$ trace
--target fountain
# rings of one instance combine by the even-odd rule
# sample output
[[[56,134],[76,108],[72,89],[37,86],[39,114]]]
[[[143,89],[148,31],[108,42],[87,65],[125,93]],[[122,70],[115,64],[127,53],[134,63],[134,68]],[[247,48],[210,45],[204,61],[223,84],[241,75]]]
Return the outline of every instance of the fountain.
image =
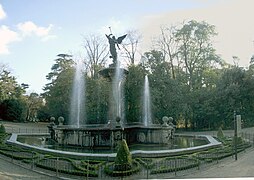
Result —
[[[85,118],[84,114],[85,110],[85,104],[84,106],[85,100],[84,92],[85,90],[85,81],[83,69],[84,69],[82,65],[82,61],[78,60],[76,64],[75,71],[74,79],[73,83],[71,100],[70,117],[70,123],[68,123],[75,126],[78,128],[81,126],[79,125],[84,123],[83,122]]]
[[[145,79],[144,86],[143,101],[143,122],[145,127],[149,126],[151,123],[151,112],[150,97],[150,93],[149,84],[148,77],[146,74]]]
[[[112,82],[112,94],[110,94],[112,100],[109,115],[109,119],[107,124],[95,124],[89,125],[83,123],[84,118],[84,100],[81,96],[84,92],[84,79],[81,64],[77,62],[75,78],[73,86],[73,95],[71,105],[72,109],[70,114],[71,120],[71,125],[64,125],[64,117],[58,117],[58,125],[54,124],[55,118],[51,117],[51,122],[49,126],[49,134],[43,135],[43,139],[50,136],[49,140],[56,142],[56,148],[62,147],[62,150],[50,149],[51,145],[47,148],[31,145],[25,142],[27,137],[24,138],[22,143],[22,136],[28,134],[13,134],[8,141],[9,143],[46,152],[64,155],[68,156],[96,158],[100,159],[103,158],[108,160],[116,157],[115,149],[118,141],[124,139],[131,148],[137,146],[139,147],[131,151],[133,157],[161,157],[169,155],[173,155],[207,149],[213,147],[222,145],[211,136],[191,136],[192,139],[202,139],[203,143],[193,147],[194,141],[191,141],[190,147],[186,147],[183,149],[169,149],[176,144],[171,143],[176,141],[179,135],[174,135],[175,127],[172,122],[173,118],[165,116],[162,118],[163,124],[152,124],[152,121],[150,107],[149,86],[148,77],[145,76],[143,106],[143,123],[141,124],[131,125],[125,122],[122,89],[125,77],[129,72],[125,69],[120,67],[119,61],[117,59],[117,55],[115,45],[119,45],[126,35],[122,36],[117,39],[114,36],[106,35],[109,40],[110,46],[111,58],[113,58],[113,64],[99,72],[100,75]],[[70,151],[64,151],[63,148],[75,147],[75,149],[81,149],[83,153]],[[184,145],[188,141],[185,135],[180,138],[184,137]],[[29,138],[32,136],[36,138],[34,134],[30,134]],[[151,150],[151,147],[156,149]]]
[[[124,111],[123,94],[123,75],[123,70],[124,69],[120,68],[120,63],[121,62],[117,61],[115,69],[115,72],[112,83],[112,103],[111,108],[113,108],[112,113],[113,113],[111,117],[111,121],[116,119],[117,118],[122,118],[120,119],[124,120]]]
[[[105,147],[113,149],[116,147],[118,140],[125,139],[129,145],[138,143],[149,144],[149,143],[156,144],[168,144],[173,134],[173,127],[170,125],[164,125],[169,123],[165,121],[163,125],[152,125],[150,105],[150,98],[148,76],[145,77],[144,94],[144,104],[143,115],[144,123],[137,125],[129,125],[125,121],[123,97],[123,86],[125,78],[129,72],[125,69],[120,67],[120,62],[117,55],[116,46],[122,42],[126,35],[120,37],[116,39],[112,34],[105,36],[109,39],[111,57],[113,60],[113,64],[110,64],[109,67],[104,69],[99,72],[100,75],[112,82],[112,94],[110,95],[111,99],[109,117],[108,123],[103,125],[94,124],[90,125],[84,124],[80,127],[80,123],[84,117],[84,109],[81,110],[84,99],[80,97],[83,94],[84,88],[82,76],[81,65],[77,64],[74,87],[73,88],[73,94],[71,107],[75,109],[71,111],[72,124],[68,126],[60,124],[58,126],[54,126],[49,127],[50,133],[56,142],[61,145],[72,145],[92,148]]]

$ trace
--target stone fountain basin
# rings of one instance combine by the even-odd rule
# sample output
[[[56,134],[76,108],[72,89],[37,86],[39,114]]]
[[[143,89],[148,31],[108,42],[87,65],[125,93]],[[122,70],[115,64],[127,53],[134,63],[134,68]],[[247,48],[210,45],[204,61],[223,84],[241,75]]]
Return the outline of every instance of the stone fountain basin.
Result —
[[[58,156],[62,156],[74,158],[88,158],[102,160],[112,160],[116,157],[116,153],[82,153],[66,151],[55,150],[36,146],[31,145],[19,142],[17,139],[19,135],[32,136],[49,136],[49,134],[43,134],[39,133],[35,134],[23,133],[13,133],[9,139],[8,138],[7,143],[13,145],[21,147],[28,149],[39,151],[39,152],[52,154]],[[132,157],[162,157],[169,156],[186,154],[195,152],[205,150],[212,148],[217,147],[222,145],[222,143],[216,140],[216,139],[209,135],[194,135],[196,136],[188,135],[184,135],[178,134],[175,136],[189,136],[199,138],[206,138],[208,142],[208,143],[204,145],[186,148],[177,149],[161,150],[135,150],[131,151]]]
[[[147,126],[142,125],[144,124],[129,124],[121,126],[120,125],[113,128],[110,125],[106,124],[92,124],[90,125],[77,126],[73,125],[59,125],[55,126],[55,129],[74,130],[80,131],[87,130],[112,130],[129,129],[136,129],[134,128],[143,129],[162,129],[162,126],[159,124],[154,124]]]

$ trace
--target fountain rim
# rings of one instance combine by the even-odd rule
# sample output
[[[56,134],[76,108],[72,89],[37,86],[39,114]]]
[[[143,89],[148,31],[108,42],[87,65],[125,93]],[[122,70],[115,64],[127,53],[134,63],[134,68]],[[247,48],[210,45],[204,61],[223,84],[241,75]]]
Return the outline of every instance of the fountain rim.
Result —
[[[112,66],[113,67],[108,67],[103,69],[98,72],[99,74],[100,75],[105,78],[112,78],[114,74],[116,71],[116,67]],[[124,68],[119,67],[121,68],[119,68],[122,72],[123,70],[123,74],[126,75],[130,72],[126,69]]]
[[[178,136],[185,136],[198,138],[199,137],[205,138],[207,139],[209,143],[204,145],[192,147],[176,149],[164,150],[152,150],[148,151],[144,150],[136,150],[130,151],[133,157],[163,157],[171,155],[177,155],[186,154],[199,151],[206,150],[210,148],[217,147],[222,145],[222,143],[218,141],[213,137],[210,135],[193,135],[179,134],[175,134]],[[88,157],[96,159],[112,159],[112,160],[116,157],[116,153],[82,153],[67,151],[63,151],[51,149],[40,147],[35,146],[19,142],[17,139],[19,135],[32,135],[30,136],[39,135],[45,135],[49,136],[49,133],[12,133],[11,137],[7,140],[7,143],[10,144],[19,146],[30,149],[35,149],[42,152],[46,152],[51,153],[70,156],[78,158],[83,157]]]
[[[90,124],[86,125],[82,125],[80,126],[72,125],[54,125],[53,127],[54,129],[63,130],[74,130],[78,131],[87,130],[102,130],[100,131],[107,130],[125,130],[133,128],[148,129],[167,129],[170,127],[164,127],[160,124],[152,124],[148,126],[144,126],[143,124],[123,124],[122,126],[120,125],[117,127],[110,127],[110,125],[106,124]]]

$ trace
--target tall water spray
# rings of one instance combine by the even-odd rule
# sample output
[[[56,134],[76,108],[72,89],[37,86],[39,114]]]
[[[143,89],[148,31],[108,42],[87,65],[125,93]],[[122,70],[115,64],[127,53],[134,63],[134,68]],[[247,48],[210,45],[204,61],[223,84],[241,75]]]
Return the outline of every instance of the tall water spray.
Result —
[[[120,117],[123,121],[124,117],[124,113],[123,98],[122,85],[123,75],[123,71],[120,67],[120,64],[118,60],[116,64],[115,76],[114,76],[112,85],[113,85],[112,89],[113,97],[113,112],[114,110],[113,117],[115,121],[116,117]]]
[[[84,70],[83,63],[80,61],[79,60],[76,64],[72,90],[71,102],[70,115],[70,125],[72,125],[76,127],[80,127],[81,124],[83,124],[85,116],[85,108],[84,110],[85,104],[85,83]]]
[[[151,108],[150,95],[149,82],[147,74],[145,77],[144,87],[143,96],[143,122],[144,126],[148,126],[152,123],[151,118]]]

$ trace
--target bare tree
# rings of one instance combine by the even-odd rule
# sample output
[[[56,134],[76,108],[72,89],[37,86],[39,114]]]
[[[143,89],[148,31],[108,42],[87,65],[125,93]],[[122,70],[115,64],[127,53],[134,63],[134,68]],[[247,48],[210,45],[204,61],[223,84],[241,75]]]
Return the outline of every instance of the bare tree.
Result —
[[[100,69],[100,68],[104,66],[106,62],[108,54],[109,54],[107,45],[105,41],[106,38],[103,38],[99,36],[91,35],[84,36],[84,38],[83,45],[85,49],[85,57],[84,62],[89,72],[88,72],[91,76],[93,78],[97,78],[98,76],[98,72]]]
[[[122,46],[124,50],[125,55],[124,55],[128,60],[128,62],[127,63],[132,65],[135,64],[135,58],[137,57],[135,57],[138,47],[139,41],[140,43],[141,36],[137,30],[130,30],[126,33],[128,34],[124,42],[124,44],[122,44]]]
[[[158,39],[156,40],[155,45],[155,46],[159,48],[160,51],[164,53],[165,59],[167,61],[168,61],[169,68],[171,71],[172,78],[175,79],[176,77],[176,75],[174,67],[174,61],[177,61],[178,67],[180,66],[180,62],[178,61],[177,54],[178,48],[176,40],[174,35],[176,31],[176,27],[175,26],[165,27],[161,26],[160,29],[161,33]]]

